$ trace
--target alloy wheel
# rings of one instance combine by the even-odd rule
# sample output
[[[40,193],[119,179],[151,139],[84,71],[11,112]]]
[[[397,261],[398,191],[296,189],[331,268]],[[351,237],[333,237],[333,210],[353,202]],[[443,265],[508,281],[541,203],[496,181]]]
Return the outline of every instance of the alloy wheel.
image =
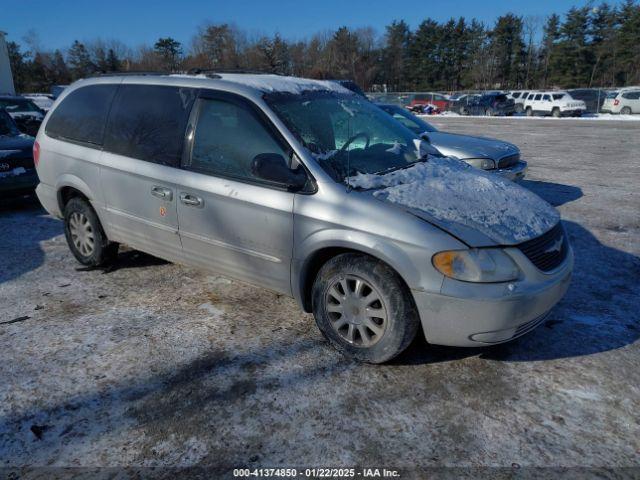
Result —
[[[388,325],[388,313],[381,294],[368,282],[362,278],[354,275],[346,275],[335,280],[328,288],[325,295],[325,306],[332,328],[343,339],[353,345],[361,347],[370,347],[376,344],[383,336]]]
[[[88,257],[93,254],[95,247],[95,240],[93,228],[87,216],[80,212],[73,212],[69,218],[69,230],[73,243],[76,248],[83,256]]]

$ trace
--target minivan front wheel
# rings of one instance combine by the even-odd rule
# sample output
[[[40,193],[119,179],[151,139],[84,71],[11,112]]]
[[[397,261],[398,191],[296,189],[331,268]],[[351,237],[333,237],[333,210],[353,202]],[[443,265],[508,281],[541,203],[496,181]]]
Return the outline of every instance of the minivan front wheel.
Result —
[[[111,263],[117,255],[118,244],[108,240],[94,210],[86,200],[75,196],[66,205],[64,209],[64,229],[67,242],[72,253],[81,264],[88,266],[101,266]]]
[[[415,336],[419,325],[419,317],[408,289],[397,274],[388,265],[367,255],[350,253],[339,255],[331,259],[322,267],[315,280],[312,293],[312,306],[317,325],[328,340],[339,350],[347,356],[362,361],[372,363],[380,363],[390,360],[407,348]]]

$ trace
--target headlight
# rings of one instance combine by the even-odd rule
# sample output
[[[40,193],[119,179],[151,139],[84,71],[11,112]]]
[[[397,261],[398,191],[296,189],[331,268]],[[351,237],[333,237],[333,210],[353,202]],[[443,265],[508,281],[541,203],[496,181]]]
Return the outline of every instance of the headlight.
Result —
[[[495,163],[492,159],[484,158],[475,158],[471,159],[465,159],[464,161],[474,167],[484,170],[488,170],[495,169]]]
[[[437,270],[448,277],[463,281],[485,283],[514,281],[518,276],[519,269],[512,259],[501,249],[478,249],[447,251],[439,252],[433,256],[432,263]]]

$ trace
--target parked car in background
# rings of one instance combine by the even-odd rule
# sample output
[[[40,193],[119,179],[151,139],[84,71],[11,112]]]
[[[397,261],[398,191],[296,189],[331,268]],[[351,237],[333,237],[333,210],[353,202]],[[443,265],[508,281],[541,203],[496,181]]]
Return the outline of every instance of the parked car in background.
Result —
[[[5,109],[8,114],[13,118],[21,132],[32,136],[36,135],[40,125],[44,118],[45,112],[41,109],[32,101],[22,96],[8,95],[0,95],[0,108]]]
[[[509,98],[504,93],[490,93],[482,95],[478,98],[472,100],[465,108],[467,115],[484,115],[493,116],[500,115],[511,116],[515,111],[515,107],[514,100]]]
[[[445,111],[448,107],[448,99],[445,95],[437,93],[413,93],[408,95],[405,105],[409,110],[417,112],[423,112],[425,108],[431,105],[435,106],[440,111]]]
[[[511,91],[506,94],[508,98],[511,98],[514,102],[514,108],[516,113],[520,113],[524,111],[524,101],[530,92],[530,90],[517,90],[515,91]]]
[[[317,325],[329,342],[349,357],[372,363],[386,362],[408,347],[420,329],[431,344],[479,347],[512,340],[538,327],[569,288],[574,255],[556,209],[527,189],[443,155],[372,103],[334,83],[271,75],[218,74],[212,76],[119,76],[78,81],[63,93],[38,134],[35,150],[39,177],[38,198],[49,213],[62,219],[70,251],[81,264],[94,267],[114,260],[120,242],[164,259],[202,268],[294,297],[305,311],[313,312]]]
[[[573,99],[582,100],[585,104],[586,109],[585,111],[589,113],[596,113],[600,112],[606,98],[608,92],[603,89],[591,88],[584,88],[580,89],[572,89],[567,91]]]
[[[38,179],[33,160],[33,152],[34,138],[21,133],[12,118],[4,109],[0,109],[0,198],[33,193],[38,183]]]
[[[376,104],[383,110],[416,134],[429,141],[431,145],[444,155],[461,160],[477,168],[491,172],[513,181],[519,181],[523,179],[527,170],[527,162],[522,160],[519,148],[515,145],[500,140],[438,131],[434,126],[404,109],[395,105],[385,104]]]
[[[567,91],[543,91],[530,93],[525,101],[524,107],[527,116],[539,115],[543,116],[550,115],[555,117],[568,116],[581,116],[586,109],[585,101],[579,100],[575,100]]]
[[[42,110],[46,112],[50,109],[53,104],[55,100],[51,94],[37,93],[32,93],[28,94],[23,94],[22,96],[27,99],[31,101]]]
[[[610,113],[631,114],[640,113],[640,87],[628,87],[610,92],[607,96],[602,107],[601,111]]]
[[[467,115],[468,113],[467,106],[475,100],[480,98],[481,94],[461,94],[454,96],[450,97],[448,104],[448,110],[457,113],[461,115]]]
[[[50,88],[52,97],[55,101],[58,97],[64,90],[69,85],[55,85]]]

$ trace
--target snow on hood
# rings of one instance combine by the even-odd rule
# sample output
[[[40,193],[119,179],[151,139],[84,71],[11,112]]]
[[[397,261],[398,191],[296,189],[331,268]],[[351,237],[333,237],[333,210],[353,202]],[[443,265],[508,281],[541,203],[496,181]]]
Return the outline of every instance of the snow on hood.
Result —
[[[332,91],[344,94],[356,94],[337,83],[332,81],[314,80],[295,77],[270,74],[220,74],[221,79],[253,88],[266,93],[277,92],[300,94],[305,91]]]
[[[431,157],[427,162],[422,162],[408,168],[383,174],[358,174],[348,179],[350,185],[357,188],[374,189],[373,195],[380,200],[400,205],[426,214],[420,216],[448,230],[468,243],[469,232],[475,230],[500,245],[514,245],[541,235],[557,224],[560,218],[559,214],[552,206],[530,191],[512,182],[473,168],[461,161],[448,158]]]

